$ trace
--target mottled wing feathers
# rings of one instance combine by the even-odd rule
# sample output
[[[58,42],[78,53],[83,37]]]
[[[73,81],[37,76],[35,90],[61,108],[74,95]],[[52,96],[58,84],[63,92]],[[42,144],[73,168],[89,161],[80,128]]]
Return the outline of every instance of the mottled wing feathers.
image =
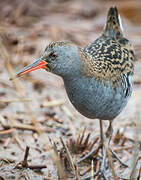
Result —
[[[132,46],[130,42],[125,38],[124,38],[122,34],[119,36],[112,36],[114,35],[110,33],[113,32],[121,32],[120,22],[119,22],[117,9],[115,8],[110,8],[108,15],[108,18],[106,26],[103,34],[96,40],[91,44],[80,50],[81,58],[84,67],[84,71],[87,76],[94,77],[100,81],[104,81],[106,82],[107,80],[116,83],[114,82],[120,81],[122,75],[131,75],[133,74],[134,66],[133,67],[134,59],[134,51]],[[116,23],[113,24],[113,20],[110,25],[110,23],[109,16],[113,17],[115,16]],[[110,32],[108,36],[108,33],[105,35],[106,32]],[[113,25],[116,24],[116,26]]]
[[[128,75],[133,74],[133,69],[134,54],[133,49],[130,43],[127,39],[122,39],[122,41],[126,41],[126,43],[122,44],[118,41],[114,39],[101,37],[102,38],[97,39],[95,42],[81,50],[82,57],[81,59],[83,63],[84,67],[84,70],[87,75],[91,77],[93,76],[96,78],[105,80],[109,80],[114,81],[123,74],[127,74]]]

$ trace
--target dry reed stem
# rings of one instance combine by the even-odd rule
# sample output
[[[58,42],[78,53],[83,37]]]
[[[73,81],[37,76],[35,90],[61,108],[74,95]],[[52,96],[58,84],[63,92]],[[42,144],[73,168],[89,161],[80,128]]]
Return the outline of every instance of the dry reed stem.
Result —
[[[63,167],[62,169],[62,164],[58,154],[57,147],[55,142],[53,142],[53,146],[52,144],[53,149],[54,150],[52,155],[52,159],[54,163],[57,167],[58,172],[58,176],[60,180],[67,180],[66,175],[64,169]],[[52,143],[51,138],[50,141]]]
[[[11,142],[11,138],[9,136],[5,141],[3,147],[6,148],[9,144]]]
[[[65,105],[61,107],[66,114],[71,120],[75,120],[75,118],[73,114],[67,107],[67,105],[66,107]]]
[[[12,129],[4,130],[0,131],[0,135],[5,135],[13,133],[15,130],[15,128],[10,128]]]
[[[21,150],[24,151],[24,146],[18,135],[17,131],[14,135],[14,138],[18,145]]]
[[[41,106],[44,107],[55,107],[53,106],[57,107],[55,106],[60,106],[65,104],[65,101],[63,100],[54,100],[52,101],[48,101],[47,103],[47,101],[42,104]]]
[[[85,132],[86,132],[86,128],[84,128],[84,129],[81,136],[80,135],[80,140],[78,144],[81,145],[84,138]]]
[[[37,130],[34,126],[20,123],[15,123],[10,126],[11,125],[3,125],[3,127],[7,129],[8,128],[12,128],[10,127],[17,129],[23,130],[27,130],[35,132],[39,133],[38,132],[38,128]],[[53,133],[57,132],[53,129],[49,127],[46,127],[42,129],[42,131],[53,132]]]
[[[32,100],[28,98],[24,98],[26,99],[0,99],[0,103],[7,103],[20,102],[27,102]]]
[[[79,173],[78,166],[75,166],[75,176],[76,180],[80,180]]]
[[[133,145],[128,145],[130,146],[119,147],[113,148],[114,153],[115,152],[118,152],[122,150],[122,151],[125,150],[132,150],[133,149]]]
[[[139,116],[140,112],[139,114],[138,109],[137,107],[141,104],[137,104],[135,115],[135,119],[136,123],[135,131],[133,132],[135,132],[134,136],[135,142],[133,150],[133,154],[131,164],[131,169],[130,173],[131,172],[130,176],[130,180],[135,179],[137,172],[137,166],[139,155],[139,150],[140,146],[139,139],[139,135],[138,135],[140,131],[140,123],[139,125],[140,118]]]
[[[75,172],[75,166],[72,158],[68,148],[64,141],[63,140],[61,136],[60,138],[61,142],[66,152],[67,158],[70,164],[72,171]]]
[[[137,180],[140,180],[141,178],[141,165],[139,171],[138,175]]]
[[[76,146],[78,146],[80,142],[80,136],[81,138],[80,134],[81,133],[79,133],[76,140]]]

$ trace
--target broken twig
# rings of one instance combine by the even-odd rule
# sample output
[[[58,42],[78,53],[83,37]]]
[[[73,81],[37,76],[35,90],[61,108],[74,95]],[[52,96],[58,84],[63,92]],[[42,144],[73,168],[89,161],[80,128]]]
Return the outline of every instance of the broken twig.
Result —
[[[46,165],[29,165],[27,161],[29,153],[29,148],[30,150],[29,146],[26,146],[26,148],[23,161],[19,163],[14,167],[16,168],[20,168],[18,169],[24,168],[37,169],[47,168],[46,167]]]

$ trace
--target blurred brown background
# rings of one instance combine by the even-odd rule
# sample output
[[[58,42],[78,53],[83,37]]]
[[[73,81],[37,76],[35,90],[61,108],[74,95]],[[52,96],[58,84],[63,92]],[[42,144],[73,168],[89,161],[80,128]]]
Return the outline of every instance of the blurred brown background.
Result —
[[[100,34],[104,26],[109,7],[113,6],[117,6],[122,19],[125,36],[130,39],[134,46],[136,56],[134,82],[135,82],[134,91],[131,99],[128,105],[121,115],[114,120],[114,135],[119,131],[124,132],[123,137],[128,141],[120,147],[126,147],[124,151],[119,151],[121,157],[127,161],[132,159],[134,145],[137,138],[141,144],[141,141],[141,52],[141,0],[49,0],[1,0],[0,3],[0,160],[7,159],[9,163],[4,162],[3,167],[1,164],[0,177],[12,178],[11,171],[6,168],[13,163],[18,162],[23,155],[27,144],[32,148],[29,157],[31,164],[48,164],[48,168],[39,175],[31,171],[26,172],[35,177],[31,179],[47,177],[57,180],[55,168],[50,158],[50,154],[48,137],[52,138],[55,142],[59,142],[59,137],[63,136],[65,140],[73,137],[82,131],[86,127],[86,133],[91,132],[92,138],[99,133],[98,122],[93,120],[89,120],[83,117],[73,108],[68,99],[65,92],[62,79],[56,76],[41,70],[31,73],[19,79],[12,82],[8,80],[16,71],[33,61],[41,55],[47,45],[52,41],[64,40],[71,41],[83,47],[95,40]],[[132,169],[125,170],[118,167],[118,171],[124,176],[126,173],[127,177]],[[15,170],[15,177],[22,173]],[[117,147],[113,141],[113,147]],[[107,127],[106,121],[104,126]],[[136,130],[137,125],[139,131]],[[138,133],[138,139],[136,135]],[[139,153],[141,152],[139,148]]]

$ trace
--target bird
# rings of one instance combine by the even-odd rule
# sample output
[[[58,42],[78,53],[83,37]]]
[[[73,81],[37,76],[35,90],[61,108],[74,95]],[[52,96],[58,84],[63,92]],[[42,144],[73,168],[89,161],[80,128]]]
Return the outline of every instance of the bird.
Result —
[[[134,50],[133,46],[129,40],[124,37],[123,29],[120,16],[117,7],[110,7],[107,15],[107,19],[105,25],[101,34],[97,39],[85,47],[84,48],[80,47],[75,44],[71,42],[61,41],[52,42],[48,45],[46,47],[41,57],[31,64],[25,67],[16,73],[15,77],[19,77],[32,71],[39,69],[44,69],[49,72],[53,73],[59,76],[63,79],[66,92],[72,104],[79,113],[88,118],[93,119],[99,119],[100,129],[100,137],[103,153],[103,157],[106,150],[104,147],[105,137],[103,132],[103,128],[102,123],[105,119],[109,121],[109,127],[106,133],[109,140],[112,133],[112,123],[115,118],[119,115],[126,105],[132,93],[133,89],[134,58]],[[104,166],[101,165],[101,173],[105,174],[104,173]],[[105,164],[104,156],[101,164]]]

